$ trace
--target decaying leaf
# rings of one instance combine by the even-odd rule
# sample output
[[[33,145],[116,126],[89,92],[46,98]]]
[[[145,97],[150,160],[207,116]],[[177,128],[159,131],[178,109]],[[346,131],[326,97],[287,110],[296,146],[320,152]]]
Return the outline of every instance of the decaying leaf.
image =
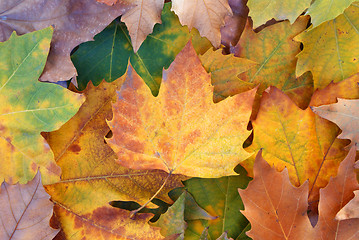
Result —
[[[135,7],[128,11],[123,15],[121,19],[126,25],[128,30],[131,37],[131,41],[133,48],[134,52],[137,52],[142,43],[146,38],[148,34],[152,33],[153,28],[156,23],[161,23],[161,13],[163,8],[164,2],[163,0],[134,0]]]
[[[345,139],[350,139],[352,144],[356,145],[358,151],[359,149],[359,113],[358,115],[359,109],[359,100],[349,100],[338,98],[338,102],[333,104],[328,105],[324,105],[317,107],[312,107],[313,112],[324,118],[337,124],[342,131],[338,138]]]
[[[265,23],[273,18],[277,20],[284,20],[288,19],[292,24],[304,10],[310,6],[312,0],[288,0],[284,1],[280,0],[248,0],[249,16],[253,19],[253,23],[254,29]]]
[[[280,173],[273,168],[264,160],[260,150],[256,157],[253,169],[254,173],[254,179],[250,182],[246,190],[238,189],[246,210],[242,211],[251,224],[251,229],[247,234],[250,238],[263,240],[268,239],[274,240],[285,239],[315,239],[312,230],[312,226],[306,213],[308,206],[307,200],[308,196],[308,181],[298,188],[292,185],[289,180],[288,171],[286,168]]]
[[[337,214],[335,218],[337,220],[343,220],[353,218],[359,218],[359,190],[355,190],[357,191],[354,191],[355,197],[346,204]]]
[[[48,225],[53,212],[53,205],[50,201],[50,196],[45,191],[41,183],[40,173],[38,172],[33,180],[32,180],[25,185],[18,184],[14,185],[10,185],[4,182],[1,184],[0,199],[0,239],[4,240],[8,239],[17,240],[21,240],[25,239],[28,240],[51,239],[59,232]]]
[[[216,48],[220,47],[221,39],[220,27],[224,25],[225,16],[232,15],[232,11],[228,3],[228,0],[195,0],[191,1],[181,0],[172,0],[172,10],[177,14],[182,25],[187,25],[190,30],[194,27],[198,30],[203,37],[207,37]]]
[[[233,169],[237,164],[250,156],[241,146],[250,133],[246,128],[251,113],[252,103],[256,89],[226,99],[217,104],[213,103],[213,88],[210,83],[210,77],[202,66],[198,57],[190,41],[179,54],[169,68],[163,72],[164,77],[158,97],[153,97],[149,89],[136,74],[130,74],[117,94],[117,101],[113,106],[114,118],[108,122],[114,136],[106,140],[118,156],[118,164],[135,169],[159,169],[172,173],[183,174],[187,176],[210,177],[217,177],[235,174]]]
[[[345,12],[332,20],[324,23],[313,29],[309,29],[294,38],[297,41],[302,42],[304,46],[302,51],[298,54],[298,59],[296,71],[296,75],[299,76],[308,71],[312,71],[314,82],[314,88],[324,88],[332,81],[337,82],[341,81],[359,72],[359,48],[352,46],[357,46],[359,41],[358,29],[359,27],[359,18],[357,17],[359,13],[359,3],[353,3]]]
[[[146,223],[154,214],[137,214],[135,220],[131,220],[129,211],[111,207],[108,203],[113,200],[133,201],[143,204],[159,189],[168,174],[160,170],[135,171],[120,166],[114,161],[117,157],[108,145],[104,141],[104,137],[109,131],[105,119],[112,119],[111,103],[114,99],[117,87],[121,86],[122,79],[111,83],[104,82],[96,88],[90,83],[84,94],[88,98],[75,116],[57,131],[45,134],[50,146],[54,153],[56,162],[62,169],[62,180],[54,184],[45,186],[46,190],[50,194],[55,205],[55,213],[67,238],[76,239],[107,239],[162,239],[158,228],[151,227]],[[166,185],[157,197],[162,200],[171,203],[172,201],[166,193],[173,188],[182,186],[181,182],[185,177],[176,175],[172,175],[168,180]],[[150,207],[156,206],[153,203]]]
[[[61,125],[72,117],[77,111],[82,103],[84,98],[78,94],[72,92],[57,85],[48,83],[40,83],[38,79],[44,67],[50,46],[51,37],[53,32],[52,28],[47,28],[43,30],[19,36],[12,34],[9,40],[0,44],[1,65],[0,70],[0,171],[0,182],[5,181],[13,184],[17,182],[25,183],[31,180],[37,172],[39,167],[42,175],[42,180],[45,184],[59,180],[60,170],[53,160],[53,156],[46,142],[40,134],[43,131],[50,131],[58,129]]]
[[[82,42],[92,40],[93,36],[101,31],[114,19],[127,11],[132,6],[127,3],[120,3],[113,6],[109,6],[99,3],[95,0],[54,0],[50,1],[44,0],[25,0],[21,1],[5,0],[0,3],[0,10],[1,14],[0,21],[0,41],[6,41],[14,30],[19,34],[24,34],[33,31],[39,30],[50,26],[54,26],[54,35],[52,40],[51,49],[46,64],[45,69],[41,77],[41,81],[55,82],[59,81],[68,80],[76,75],[76,70],[71,61],[70,54],[73,48]]]

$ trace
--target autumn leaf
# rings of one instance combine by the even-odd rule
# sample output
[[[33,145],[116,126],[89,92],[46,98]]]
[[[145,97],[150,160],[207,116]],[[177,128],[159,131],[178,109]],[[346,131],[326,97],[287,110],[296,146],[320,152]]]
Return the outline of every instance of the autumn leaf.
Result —
[[[341,81],[359,72],[359,48],[353,47],[358,45],[359,37],[357,30],[359,26],[359,18],[357,17],[359,13],[359,4],[353,3],[349,8],[345,10],[343,14],[330,21],[323,23],[319,26],[313,29],[309,29],[294,38],[295,40],[304,43],[303,51],[298,54],[298,59],[296,71],[296,75],[299,76],[308,71],[312,71],[314,82],[314,88],[324,88],[332,81],[337,82]]]
[[[289,181],[288,177],[288,169],[286,168],[280,173],[273,169],[263,158],[260,150],[256,157],[253,169],[254,173],[254,179],[250,182],[246,190],[238,189],[246,210],[242,212],[250,222],[252,227],[247,235],[254,239],[269,239],[273,240],[280,239],[315,239],[312,230],[312,226],[306,213],[308,205],[307,201],[308,195],[308,181],[298,188],[294,187]]]
[[[359,100],[357,99],[353,100],[349,100],[338,98],[338,102],[333,104],[318,106],[320,107],[312,107],[313,112],[319,115],[319,116],[335,123],[339,126],[342,132],[337,138],[344,139],[350,139],[352,144],[356,145],[358,151],[359,149],[359,136],[358,132],[359,124],[358,117],[359,119],[358,111],[356,110],[359,106]]]
[[[163,8],[164,2],[163,0],[137,0],[133,2],[136,6],[124,14],[121,19],[126,25],[128,30],[131,37],[131,41],[133,48],[134,52],[137,52],[142,43],[146,38],[148,34],[152,33],[153,28],[156,23],[161,23],[161,13]]]
[[[355,197],[346,204],[337,214],[335,218],[337,220],[343,220],[353,218],[359,218],[359,190],[355,190],[357,191],[354,191]]]
[[[231,54],[229,55],[222,55],[222,48],[215,51],[211,48],[204,54],[199,56],[202,64],[207,72],[211,74],[212,84],[214,87],[214,97],[213,95],[214,102],[218,102],[229,96],[233,96],[239,92],[236,88],[240,88],[242,83],[238,77],[237,78],[238,74],[242,73],[253,67],[258,64],[250,60],[243,58],[238,58]],[[252,84],[248,84],[253,88],[256,86]]]
[[[98,33],[117,17],[127,11],[132,6],[123,3],[115,5],[111,7],[104,4],[99,3],[94,0],[54,0],[50,2],[46,0],[29,0],[19,1],[5,0],[0,6],[1,17],[0,26],[0,41],[6,41],[14,30],[19,34],[24,34],[33,31],[39,30],[50,26],[54,26],[54,34],[51,46],[51,50],[48,57],[45,68],[40,80],[45,81],[54,82],[66,80],[76,76],[76,70],[71,61],[70,56],[72,49],[82,42],[92,40],[93,36]]]
[[[1,211],[0,220],[1,221],[0,228],[0,239],[26,239],[30,240],[47,239],[52,239],[57,234],[59,230],[52,229],[49,225],[50,217],[51,219],[53,204],[49,201],[50,196],[45,191],[41,183],[40,173],[37,173],[33,180],[32,180],[25,185],[15,184],[17,185],[10,185],[4,182],[1,184],[0,199],[0,213]]]
[[[224,25],[224,20],[225,16],[232,15],[232,11],[228,3],[228,0],[196,0],[192,1],[178,0],[172,0],[172,6],[171,10],[177,14],[182,25],[187,25],[189,29],[196,28],[200,32],[201,36],[206,37],[210,40],[213,46],[217,48],[220,46],[221,40],[220,27]]]
[[[329,5],[326,0],[317,0],[313,2],[313,3],[308,9],[306,13],[307,14],[311,16],[311,22],[314,28],[325,22],[331,20],[335,18],[339,15],[342,14],[345,9],[349,7],[352,3],[356,1],[357,0],[332,0]]]
[[[278,0],[248,0],[249,15],[252,19],[254,28],[256,28],[265,23],[273,18],[277,20],[284,20],[289,19],[290,23],[294,23],[295,21],[304,10],[310,6],[312,0],[288,0],[284,1]]]
[[[235,170],[241,175],[218,178],[208,179],[193,178],[185,181],[184,184],[186,189],[191,193],[198,204],[209,213],[213,216],[218,216],[218,218],[211,220],[199,220],[187,221],[188,227],[185,233],[186,239],[191,240],[199,239],[205,230],[208,239],[216,239],[220,237],[223,232],[227,232],[228,236],[240,240],[249,239],[244,233],[251,228],[247,219],[238,211],[244,209],[242,201],[238,193],[238,188],[246,188],[250,178],[246,176],[246,173],[243,168],[239,167]]]
[[[259,96],[261,96],[264,90],[270,86],[274,86],[289,94],[292,100],[302,108],[307,108],[313,89],[313,84],[310,74],[304,75],[300,78],[296,79],[295,74],[296,60],[295,56],[300,52],[300,45],[292,40],[292,38],[304,30],[308,21],[308,17],[301,17],[292,25],[287,21],[274,24],[265,28],[258,33],[254,33],[249,20],[238,44],[234,50],[235,56],[248,59],[259,64],[249,70],[239,75],[240,81],[235,85],[236,93],[246,91],[254,86],[259,85],[258,94],[253,111],[256,112],[259,106]]]
[[[111,6],[117,3],[119,0],[97,0],[97,2],[103,3],[108,5]]]
[[[233,168],[241,161],[247,158],[251,155],[243,150],[242,145],[250,133],[246,128],[251,112],[252,103],[256,89],[240,94],[216,104],[213,103],[213,88],[210,83],[210,77],[202,67],[195,51],[190,42],[186,46],[177,56],[175,60],[163,74],[164,78],[157,98],[153,97],[150,91],[140,78],[134,74],[129,77],[117,94],[117,101],[113,106],[114,118],[108,122],[114,136],[106,140],[119,157],[117,161],[121,165],[135,169],[159,169],[172,173],[183,174],[187,176],[212,177],[217,177],[234,174]]]
[[[43,131],[51,131],[57,129],[65,122],[71,118],[77,111],[84,99],[78,94],[73,93],[55,84],[37,82],[44,67],[49,49],[53,28],[46,28],[46,29],[20,36],[12,34],[9,40],[0,44],[1,65],[0,74],[0,151],[1,155],[0,182],[5,181],[12,184],[19,182],[26,183],[34,177],[40,167],[43,183],[49,183],[59,180],[60,170],[53,160],[53,156],[46,142],[40,134]]]
[[[97,87],[90,84],[84,93],[87,99],[76,115],[57,131],[45,134],[50,146],[54,153],[56,162],[62,169],[62,177],[60,181],[54,184],[44,186],[55,204],[55,213],[67,238],[78,239],[85,237],[89,239],[121,239],[125,238],[144,239],[162,239],[158,228],[151,227],[146,223],[154,214],[140,213],[136,215],[136,220],[131,220],[129,211],[111,207],[108,203],[113,200],[133,201],[143,204],[157,191],[169,174],[159,170],[135,171],[120,166],[114,161],[117,157],[108,145],[104,141],[104,137],[109,131],[105,119],[112,119],[111,103],[114,99],[117,87],[121,86],[123,79],[110,83],[104,82]],[[172,175],[168,180],[164,188],[157,197],[167,202],[173,203],[166,193],[173,188],[182,186],[181,182],[185,177],[176,175]],[[150,207],[156,206],[150,203]]]
[[[191,38],[197,52],[202,54],[208,50],[211,46],[209,41],[200,37],[198,31],[194,29],[190,34],[186,27],[182,27],[174,13],[170,11],[171,6],[170,3],[166,3],[162,13],[162,24],[155,26],[153,31],[144,42],[138,51],[134,54],[129,36],[125,24],[115,21],[102,32],[95,37],[95,41],[83,43],[71,58],[79,74],[77,79],[79,89],[84,90],[90,79],[96,87],[104,78],[107,82],[111,82],[120,77],[126,72],[128,60],[137,72],[150,88],[155,96],[158,94],[162,77],[163,68],[167,69],[176,56],[182,49],[188,41]],[[94,61],[97,64],[93,65]],[[87,66],[94,66],[90,68]]]

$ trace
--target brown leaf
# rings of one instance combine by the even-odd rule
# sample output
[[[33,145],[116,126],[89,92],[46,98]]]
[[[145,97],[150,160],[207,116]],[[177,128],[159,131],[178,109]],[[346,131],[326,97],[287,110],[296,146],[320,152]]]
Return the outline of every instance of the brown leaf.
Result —
[[[254,239],[269,239],[273,240],[280,239],[314,239],[311,225],[306,213],[308,205],[307,203],[308,193],[308,181],[298,188],[294,187],[289,181],[288,172],[286,168],[280,173],[270,166],[262,157],[260,151],[257,155],[254,165],[254,179],[245,190],[238,189],[245,207],[243,213],[251,223],[252,229],[246,234]]]
[[[354,191],[355,197],[338,212],[335,219],[338,220],[343,220],[353,218],[359,218],[359,190],[355,190],[357,191]]]
[[[0,199],[0,239],[3,240],[9,239],[16,240],[28,240],[51,239],[60,231],[54,229],[49,226],[49,222],[52,215],[53,204],[49,200],[50,196],[45,191],[41,183],[40,173],[38,172],[33,180],[32,180],[25,185],[18,184],[14,185],[10,185],[4,182],[1,186]]]
[[[50,51],[44,71],[40,79],[42,81],[56,82],[69,79],[77,75],[76,70],[71,61],[70,54],[73,48],[79,44],[86,41],[92,40],[93,36],[103,30],[111,21],[131,8],[129,4],[119,3],[111,7],[104,4],[99,3],[95,0],[54,0],[50,1],[44,0],[25,0],[21,1],[5,0],[0,2],[0,10],[1,14],[0,21],[0,41],[4,41],[8,39],[11,33],[15,31],[19,34],[23,34],[45,28],[51,25],[55,27]]]

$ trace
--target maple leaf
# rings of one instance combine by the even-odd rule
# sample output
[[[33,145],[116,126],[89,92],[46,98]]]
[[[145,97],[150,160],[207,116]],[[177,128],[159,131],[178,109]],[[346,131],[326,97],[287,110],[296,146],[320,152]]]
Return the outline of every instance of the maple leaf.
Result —
[[[15,184],[17,185],[9,185],[5,182],[1,184],[0,199],[0,239],[26,239],[30,240],[45,239],[51,239],[60,231],[50,228],[49,223],[52,213],[53,204],[49,200],[50,196],[45,191],[41,183],[40,173],[38,172],[33,180],[32,180],[25,185]]]
[[[353,218],[359,218],[359,190],[355,190],[357,191],[354,191],[355,197],[346,204],[337,214],[335,218],[337,220],[343,220]]]
[[[292,38],[304,30],[308,21],[308,17],[299,17],[297,21],[292,26],[287,20],[267,27],[258,33],[253,32],[250,20],[248,21],[245,29],[236,47],[233,51],[235,56],[248,59],[258,63],[256,66],[243,73],[238,76],[241,80],[235,85],[236,93],[242,92],[259,85],[258,96],[254,108],[254,116],[257,111],[259,102],[259,96],[261,96],[264,90],[270,86],[274,86],[289,94],[292,100],[301,107],[305,109],[308,105],[313,89],[313,84],[310,74],[305,75],[301,78],[296,79],[295,74],[296,61],[295,57],[300,51],[300,45],[292,40]]]
[[[239,78],[237,77],[240,73],[244,72],[258,64],[250,60],[243,58],[237,58],[232,55],[223,55],[221,49],[214,51],[211,47],[206,53],[200,56],[201,63],[208,73],[211,73],[212,84],[214,87],[214,102],[218,102],[229,96],[232,96],[238,93],[237,88],[241,88],[241,83]],[[253,89],[256,86],[250,85]]]
[[[157,23],[161,23],[161,13],[163,8],[164,2],[163,0],[137,0],[133,2],[136,6],[124,14],[121,19],[126,25],[129,31],[134,52],[138,52],[137,51],[144,40],[146,39],[147,35],[151,33],[155,24]]]
[[[87,99],[76,115],[62,127],[56,131],[44,134],[55,156],[55,160],[62,170],[62,177],[60,182],[44,186],[55,204],[55,213],[67,238],[78,239],[85,237],[91,239],[121,239],[125,238],[140,239],[162,239],[159,229],[149,226],[146,222],[154,215],[149,213],[137,214],[135,220],[130,220],[128,211],[111,207],[108,203],[116,198],[125,201],[133,201],[143,204],[156,192],[168,174],[160,170],[136,171],[119,166],[114,160],[118,157],[104,141],[104,137],[109,131],[105,119],[112,119],[111,103],[116,95],[116,88],[121,85],[123,79],[111,83],[104,82],[95,88],[91,83],[84,93]],[[182,186],[181,182],[185,177],[176,175],[172,175],[162,190],[157,196],[160,200],[173,203],[166,193],[173,188]]]
[[[313,29],[310,28],[294,38],[294,40],[302,42],[304,46],[303,51],[298,54],[298,59],[296,71],[296,75],[299,76],[308,71],[312,71],[314,82],[314,88],[324,88],[332,81],[337,82],[341,81],[358,72],[359,72],[359,48],[354,48],[351,46],[356,46],[359,41],[359,36],[357,32],[359,25],[359,18],[357,17],[359,13],[359,5],[354,3],[340,15],[333,20],[324,23]]]
[[[77,78],[79,90],[84,90],[90,79],[96,87],[104,78],[107,82],[111,82],[120,77],[126,72],[128,60],[136,71],[151,89],[153,94],[156,96],[160,87],[163,68],[168,68],[171,63],[187,42],[191,38],[197,53],[205,53],[211,46],[210,42],[200,36],[197,30],[189,32],[187,27],[182,27],[174,13],[170,11],[171,4],[166,2],[162,14],[162,24],[154,26],[154,31],[144,42],[138,51],[134,54],[129,36],[124,24],[117,21],[115,21],[102,32],[95,37],[95,41],[81,44],[78,50],[73,54],[72,59],[79,74]]]
[[[246,234],[253,239],[313,239],[312,227],[306,213],[308,205],[307,201],[308,195],[308,181],[298,188],[294,187],[288,180],[288,170],[286,167],[280,174],[262,158],[261,150],[256,157],[253,169],[254,173],[254,179],[250,182],[246,190],[238,189],[246,210],[241,211],[251,223],[251,230]]]
[[[76,70],[71,61],[70,54],[73,48],[82,42],[92,40],[92,37],[103,29],[112,21],[130,8],[130,4],[117,4],[111,7],[104,4],[99,3],[94,0],[55,0],[50,2],[46,0],[28,0],[18,1],[6,0],[0,7],[1,16],[0,25],[0,41],[5,41],[14,30],[19,34],[24,34],[33,31],[42,29],[51,25],[55,28],[50,51],[44,71],[40,79],[42,81],[55,82],[70,79],[76,75]]]
[[[53,156],[46,142],[40,134],[43,131],[49,131],[57,129],[75,114],[82,103],[84,99],[79,94],[73,93],[55,84],[43,83],[37,81],[44,67],[50,46],[51,37],[53,31],[51,27],[46,29],[20,36],[12,34],[9,40],[0,44],[0,55],[2,56],[0,74],[0,150],[1,154],[0,183],[4,180],[9,183],[25,183],[31,180],[35,175],[39,167],[42,175],[42,179],[45,184],[59,180],[60,169],[53,160]]]
[[[114,136],[106,140],[119,157],[118,163],[129,168],[140,169],[160,169],[168,172],[201,177],[217,177],[234,174],[233,168],[241,161],[247,158],[251,155],[243,150],[242,145],[250,133],[246,128],[251,113],[252,103],[256,89],[228,98],[217,104],[213,103],[213,88],[210,83],[210,77],[203,68],[197,55],[190,42],[176,57],[169,69],[163,72],[164,77],[158,97],[153,97],[149,89],[135,73],[131,73],[117,94],[117,101],[113,106],[114,118],[108,122]]]
[[[172,6],[171,10],[177,14],[182,25],[187,25],[190,30],[194,27],[198,30],[203,37],[207,37],[216,48],[220,47],[221,39],[220,27],[224,25],[224,18],[228,15],[232,15],[232,10],[228,4],[228,0],[196,0],[192,1],[178,0],[172,0]]]
[[[342,14],[345,9],[349,7],[352,3],[356,1],[357,0],[332,0],[329,5],[326,0],[317,0],[313,2],[313,3],[308,9],[306,13],[307,14],[311,16],[311,22],[314,28],[325,22],[331,20],[335,18],[339,15]]]
[[[338,102],[333,104],[325,105],[317,107],[312,107],[313,112],[319,115],[319,116],[335,123],[339,126],[342,132],[337,138],[344,139],[350,139],[352,144],[356,145],[358,151],[359,149],[359,131],[358,133],[359,124],[358,117],[359,117],[357,109],[359,106],[359,100],[349,100],[338,98]]]
[[[304,10],[310,6],[312,0],[289,0],[285,1],[277,0],[248,0],[248,7],[250,11],[249,14],[253,20],[254,24],[254,29],[265,23],[269,20],[273,18],[277,20],[284,20],[288,19],[292,24],[297,18]]]

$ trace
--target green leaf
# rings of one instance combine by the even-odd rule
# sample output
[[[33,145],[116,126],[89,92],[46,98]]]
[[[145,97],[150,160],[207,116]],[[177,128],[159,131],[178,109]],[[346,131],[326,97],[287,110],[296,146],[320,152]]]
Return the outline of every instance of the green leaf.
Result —
[[[0,43],[0,55],[2,56],[0,66],[0,151],[1,155],[0,162],[0,183],[4,180],[10,183],[26,183],[33,179],[39,166],[42,175],[43,183],[48,183],[59,180],[60,169],[55,163],[53,159],[53,155],[48,145],[40,133],[46,131],[52,131],[58,129],[62,124],[70,119],[78,110],[84,99],[78,94],[74,93],[55,84],[39,82],[38,79],[42,72],[48,55],[53,28],[47,28],[42,30],[18,36],[14,32],[8,41]]]
[[[208,212],[211,216],[218,216],[218,218],[211,220],[200,220],[188,221],[188,226],[185,233],[186,239],[199,239],[207,226],[208,230],[209,239],[217,239],[225,232],[227,232],[229,237],[236,239],[240,235],[245,237],[244,231],[248,230],[249,223],[245,217],[241,214],[240,210],[243,210],[243,204],[237,190],[239,188],[245,189],[251,179],[246,176],[246,172],[242,167],[238,166],[240,172],[240,176],[233,176],[209,179],[193,178],[184,182],[185,187],[194,198],[198,205]],[[248,239],[246,238],[238,238],[241,239]]]
[[[292,24],[296,20],[299,15],[307,8],[310,6],[311,0],[284,0],[286,1],[278,0],[249,0],[247,5],[249,9],[249,15],[252,19],[254,28],[256,28],[265,23],[273,18],[277,20],[284,20],[288,19]]]
[[[167,69],[176,56],[191,38],[197,53],[203,53],[211,47],[210,43],[206,38],[201,38],[197,30],[189,31],[187,27],[182,27],[176,15],[170,11],[171,3],[166,3],[162,12],[162,24],[156,24],[153,31],[142,44],[138,51],[134,53],[128,32],[125,24],[118,21],[115,21],[102,32],[94,37],[95,41],[81,44],[79,48],[72,56],[72,60],[78,72],[78,87],[81,91],[86,88],[88,82],[91,80],[96,87],[104,79],[108,82],[112,82],[123,75],[127,69],[128,59],[135,70],[151,89],[153,95],[157,96],[161,81],[163,68]]]
[[[331,0],[330,3],[326,0],[315,0],[313,4],[311,5],[306,13],[306,14],[311,16],[311,20],[313,27],[317,27],[318,26],[324,22],[331,20],[335,18],[339,15],[343,13],[343,11],[351,5],[351,3],[355,2],[357,0]]]

